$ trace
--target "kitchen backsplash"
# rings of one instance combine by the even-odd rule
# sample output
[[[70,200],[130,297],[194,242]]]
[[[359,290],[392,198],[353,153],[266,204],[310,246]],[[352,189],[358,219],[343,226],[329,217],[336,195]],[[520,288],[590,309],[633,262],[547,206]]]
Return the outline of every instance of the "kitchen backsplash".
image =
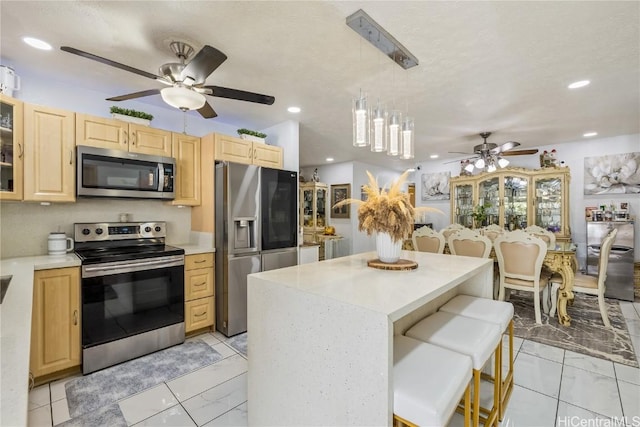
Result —
[[[73,238],[73,224],[79,222],[118,222],[120,213],[128,213],[130,221],[165,221],[167,225],[167,242],[184,243],[190,242],[191,208],[172,206],[166,202],[149,200],[93,199],[79,199],[76,203],[62,204],[54,204],[43,206],[37,203],[0,202],[0,258],[4,259],[23,256],[46,255],[48,251],[47,244],[48,235],[52,231],[61,231]]]

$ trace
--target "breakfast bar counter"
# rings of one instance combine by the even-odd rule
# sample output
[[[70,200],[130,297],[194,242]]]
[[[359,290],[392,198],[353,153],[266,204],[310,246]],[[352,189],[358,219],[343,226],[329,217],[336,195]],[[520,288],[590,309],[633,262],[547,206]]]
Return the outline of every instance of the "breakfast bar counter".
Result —
[[[367,261],[377,257],[374,252],[360,254],[249,275],[247,292],[248,302],[248,379],[249,425],[391,425],[393,408],[392,374],[393,364],[393,336],[402,333],[459,293],[490,298],[493,292],[493,260],[487,259],[404,251],[400,258],[418,262],[416,270],[392,271],[375,269],[367,266]]]

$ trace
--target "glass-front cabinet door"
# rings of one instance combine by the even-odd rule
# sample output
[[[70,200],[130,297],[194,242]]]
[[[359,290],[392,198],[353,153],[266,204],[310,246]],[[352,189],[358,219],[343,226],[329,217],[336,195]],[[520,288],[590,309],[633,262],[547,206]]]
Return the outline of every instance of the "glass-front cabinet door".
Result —
[[[498,223],[498,226],[500,222],[499,210],[500,212],[500,181],[498,177],[495,177],[490,177],[479,182],[478,185],[478,201],[475,208],[476,216],[476,228]]]
[[[569,182],[568,173],[556,173],[554,174],[541,174],[534,177],[533,181],[534,219],[533,223],[556,234],[556,238],[560,240],[566,240],[570,239],[570,229],[568,219],[569,211],[568,188]]]
[[[528,202],[529,178],[515,175],[503,175],[503,193],[502,216],[500,225],[508,230],[525,229],[528,225]]]
[[[327,225],[326,219],[327,193],[327,187],[320,187],[316,189],[316,226],[320,228]]]
[[[22,200],[23,194],[23,185],[22,176],[24,147],[23,142],[23,105],[21,101],[0,94],[0,200]]]
[[[303,227],[314,227],[313,216],[313,199],[314,193],[313,188],[301,188],[301,195],[300,199],[301,207],[301,221]]]
[[[474,207],[474,202],[473,185],[470,183],[462,183],[452,186],[453,195],[452,206],[453,223],[457,223],[469,228],[473,228],[473,217],[472,215]]]
[[[327,223],[327,216],[328,209],[327,205],[328,199],[328,185],[321,183],[315,183],[304,183],[300,184],[300,222],[303,229],[303,236],[304,242],[317,242],[316,236],[322,233]]]

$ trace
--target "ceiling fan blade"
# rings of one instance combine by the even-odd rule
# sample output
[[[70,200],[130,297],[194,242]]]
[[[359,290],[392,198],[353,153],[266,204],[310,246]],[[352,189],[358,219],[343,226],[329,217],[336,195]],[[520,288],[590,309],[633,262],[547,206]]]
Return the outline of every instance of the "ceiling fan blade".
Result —
[[[216,113],[208,102],[205,102],[204,106],[197,110],[200,113],[202,117],[207,118],[213,118],[217,117],[217,113]]]
[[[447,152],[450,154],[459,154],[468,155],[472,155],[475,153],[459,152]]]
[[[529,155],[538,153],[538,149],[530,149],[528,150],[524,150],[510,151],[502,152],[501,151],[500,156],[510,156],[525,155]]]
[[[505,152],[520,145],[520,143],[518,142],[512,141],[508,141],[501,145],[496,147],[491,150],[491,153],[496,154]]]
[[[150,89],[152,90],[148,90],[132,93],[119,96],[108,98],[105,100],[112,101],[121,101],[138,98],[148,96],[159,94],[160,94],[160,89]]]
[[[110,60],[102,57],[67,46],[62,46],[60,49],[66,52],[74,54],[86,58],[130,72],[155,80],[162,80],[162,77],[156,75],[148,72],[131,67],[127,65]]]
[[[275,98],[272,96],[266,95],[250,92],[222,87],[216,86],[204,86],[204,88],[213,90],[212,96],[258,103],[270,105],[274,104]]]
[[[211,46],[205,45],[184,68],[181,74],[183,82],[188,78],[194,79],[194,84],[202,84],[210,74],[222,64],[227,58],[225,54]]]

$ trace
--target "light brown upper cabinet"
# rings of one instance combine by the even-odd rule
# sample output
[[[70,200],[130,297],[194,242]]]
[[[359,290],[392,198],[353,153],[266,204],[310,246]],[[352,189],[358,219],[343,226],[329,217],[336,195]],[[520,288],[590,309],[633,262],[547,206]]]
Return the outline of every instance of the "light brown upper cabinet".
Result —
[[[75,202],[75,136],[74,127],[75,113],[73,112],[24,103],[24,201]]]
[[[23,102],[0,93],[0,200],[22,200],[23,194],[23,160],[24,154],[23,131]]]
[[[175,198],[172,202],[173,205],[198,206],[201,202],[201,142],[200,138],[178,133],[172,133],[172,155],[176,160]]]
[[[76,145],[82,145],[114,149],[152,155],[171,157],[172,149],[172,132],[132,123],[82,114],[76,114]]]
[[[283,169],[283,148],[277,147],[220,134],[215,134],[215,159],[228,161],[245,164],[251,164],[278,169]]]

